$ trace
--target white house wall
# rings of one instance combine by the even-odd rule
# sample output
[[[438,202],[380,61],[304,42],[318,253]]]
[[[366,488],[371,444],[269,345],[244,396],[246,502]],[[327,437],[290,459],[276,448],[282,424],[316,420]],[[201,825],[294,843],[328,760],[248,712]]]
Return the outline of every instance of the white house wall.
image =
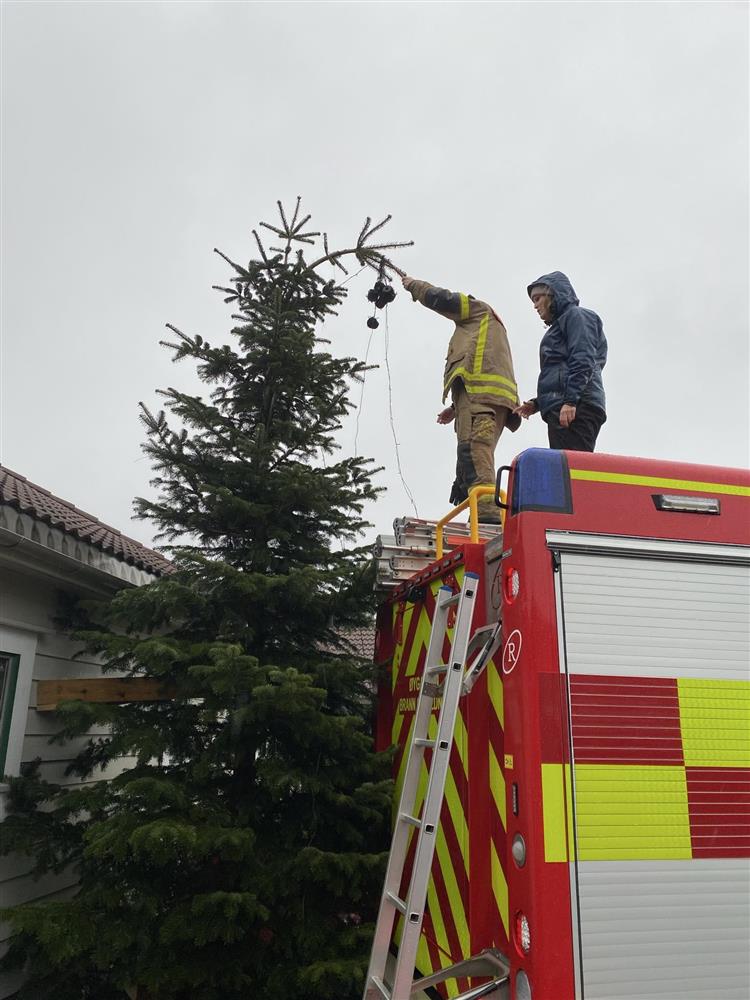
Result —
[[[39,680],[101,676],[101,666],[93,657],[73,658],[82,646],[56,630],[60,591],[76,592],[79,588],[43,577],[34,569],[8,565],[4,559],[0,597],[0,652],[21,655],[5,771],[16,776],[24,764],[41,758],[40,773],[45,780],[67,786],[81,784],[77,776],[64,774],[67,766],[90,737],[106,735],[106,727],[93,727],[85,737],[62,744],[49,744],[49,738],[60,729],[60,722],[54,713],[36,711],[36,687]],[[47,875],[35,882],[30,876],[31,862],[25,856],[0,857],[0,906],[7,907],[29,902],[59,898],[75,892],[75,879],[72,873],[57,876]],[[20,986],[18,976],[0,975],[0,1000],[12,996]],[[110,778],[132,764],[129,757],[105,772],[98,773],[88,781]],[[5,950],[10,932],[9,925],[0,924],[0,954]],[[0,817],[5,815],[8,784],[0,784]],[[102,597],[124,585],[120,576],[112,585],[101,587]],[[91,596],[92,583],[89,578],[86,585],[87,597]]]

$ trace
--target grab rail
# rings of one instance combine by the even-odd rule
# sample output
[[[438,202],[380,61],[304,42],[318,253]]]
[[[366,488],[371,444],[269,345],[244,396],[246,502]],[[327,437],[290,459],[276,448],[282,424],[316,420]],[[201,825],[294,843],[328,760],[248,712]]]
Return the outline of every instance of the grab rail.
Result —
[[[436,558],[442,558],[443,552],[444,527],[462,511],[469,507],[470,541],[476,544],[479,540],[478,501],[480,496],[491,495],[501,498],[504,504],[507,500],[505,492],[498,489],[494,486],[475,486],[470,489],[468,498],[450,511],[436,523]],[[504,528],[505,514],[505,509],[500,507],[500,523]]]

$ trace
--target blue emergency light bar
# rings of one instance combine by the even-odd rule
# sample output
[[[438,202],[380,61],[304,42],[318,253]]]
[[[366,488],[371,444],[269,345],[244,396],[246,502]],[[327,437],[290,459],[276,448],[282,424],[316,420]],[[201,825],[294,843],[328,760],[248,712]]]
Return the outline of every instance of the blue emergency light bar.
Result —
[[[511,500],[511,515],[527,511],[541,511],[561,513],[573,513],[569,468],[564,452],[552,449],[532,448],[521,453],[516,459],[514,482]]]

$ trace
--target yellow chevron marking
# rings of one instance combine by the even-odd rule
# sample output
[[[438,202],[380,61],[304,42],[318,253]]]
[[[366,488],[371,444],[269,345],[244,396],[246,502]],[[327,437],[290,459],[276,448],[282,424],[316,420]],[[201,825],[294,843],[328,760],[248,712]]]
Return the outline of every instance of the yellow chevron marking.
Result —
[[[399,739],[405,716],[399,713],[395,713],[392,729],[392,739],[391,741],[393,745],[397,745],[399,743]]]
[[[680,711],[680,718],[685,765],[689,767],[750,767],[750,682],[680,678],[677,680]]]
[[[413,714],[407,731],[404,743],[404,748],[399,765],[398,772],[396,776],[396,789],[397,795],[399,795],[403,784],[404,774],[408,761],[408,747],[412,738],[415,721],[415,717]],[[405,716],[400,716],[400,724],[403,724]],[[394,745],[397,741],[396,738],[393,739]]]
[[[437,894],[434,884],[434,880],[430,878],[428,886],[427,897],[427,903],[433,924],[434,936],[435,941],[441,950],[441,968],[451,964],[453,960],[450,956],[450,950],[442,912],[439,905]]]
[[[465,869],[468,875],[468,828],[459,792],[449,768],[446,782],[445,799],[454,828],[459,845]]]
[[[487,666],[488,688],[489,699],[501,726],[504,730],[504,697],[503,688],[498,669],[493,659],[489,661]]]
[[[657,765],[635,766],[626,765],[580,764],[575,766],[575,800],[578,850],[580,860],[688,859],[692,857],[686,774],[684,767]]]
[[[436,845],[436,852],[446,889],[452,915],[456,929],[461,950],[461,956],[456,956],[456,961],[461,957],[470,957],[470,940],[463,900],[459,889],[444,830],[439,826]]]
[[[590,481],[683,490],[696,492],[716,493],[741,496],[750,496],[750,487],[736,485],[672,479],[656,477],[604,472],[594,470],[570,469],[570,477],[574,479]]]
[[[422,649],[428,646],[431,628],[431,620],[425,608],[409,604],[405,610],[402,622],[403,643],[396,650],[394,657],[393,685],[402,677],[415,675]],[[464,957],[470,954],[470,940],[464,902],[461,896],[454,866],[458,859],[451,859],[444,830],[439,827],[436,843],[436,857],[445,883],[448,901]],[[464,867],[468,874],[468,854],[469,834],[461,796],[452,771],[448,769],[445,802],[455,829]],[[434,882],[430,879],[427,895],[427,904],[433,922],[434,940],[440,950],[439,967],[445,967],[462,956],[451,956],[445,925],[445,916],[440,908]],[[468,775],[468,735],[464,719],[459,711],[456,724],[455,743],[464,774]],[[404,735],[405,714],[396,712],[392,729],[393,742],[403,741],[408,747],[413,735],[414,716],[410,722],[408,732]],[[422,935],[418,948],[417,967],[424,973],[434,971],[426,940]],[[421,812],[427,787],[428,771],[424,763],[421,769],[415,803],[415,813]],[[420,614],[411,647],[407,649],[403,646],[414,613]],[[398,795],[403,784],[407,755],[403,753],[396,780]],[[458,982],[454,979],[446,982],[445,986],[448,997],[455,997],[459,995]],[[428,735],[433,739],[437,733],[437,717],[433,714],[429,721]],[[429,584],[434,597],[443,583],[438,579]],[[394,938],[400,942],[403,920],[399,917]],[[463,566],[454,571],[459,587],[464,574]],[[410,830],[409,841],[416,835],[416,830]],[[452,627],[447,633],[450,642],[453,632]]]
[[[507,829],[506,803],[506,789],[505,780],[501,769],[493,748],[491,743],[488,748],[489,752],[489,777],[491,793],[502,822],[503,829]]]
[[[423,932],[420,936],[417,950],[416,965],[419,975],[427,975],[453,964],[453,957],[445,953],[444,947],[438,950],[437,964],[434,964],[430,954],[426,936]],[[403,917],[398,913],[393,937],[396,944],[400,946],[403,929]],[[456,979],[446,980],[445,984],[449,997],[456,997],[459,992]],[[430,906],[430,888],[434,889],[431,882],[428,891],[428,897],[427,908],[432,916],[432,910]],[[432,939],[438,942],[437,929]]]
[[[402,617],[401,628],[401,642],[396,645],[394,652],[392,671],[392,691],[398,680],[405,650],[404,644],[413,612],[414,612],[414,604],[405,606]],[[398,618],[398,607],[394,604],[393,611],[392,629],[395,631]]]
[[[418,623],[415,631],[412,645],[408,652],[408,659],[405,672],[405,676],[411,676],[415,674],[420,655],[423,648],[427,648],[429,641],[431,629],[431,621],[426,609],[422,606]]]
[[[493,893],[500,916],[505,930],[506,937],[509,937],[509,912],[508,889],[506,877],[496,851],[494,843],[490,842],[491,856],[491,881]]]
[[[449,768],[447,773],[444,800],[449,812],[460,847],[464,865],[468,874],[468,828],[459,790],[457,786],[451,769]],[[420,809],[426,790],[428,771],[425,763],[420,781],[420,792],[418,803]],[[433,715],[430,720],[428,735],[430,739],[435,739],[437,734],[437,718]]]
[[[463,717],[459,708],[456,720],[456,724],[454,734],[454,742],[461,762],[464,775],[468,778],[468,735]]]
[[[419,939],[416,958],[416,970],[418,970],[418,975],[422,976],[431,974],[436,970],[432,963],[430,956],[426,938],[423,932]]]

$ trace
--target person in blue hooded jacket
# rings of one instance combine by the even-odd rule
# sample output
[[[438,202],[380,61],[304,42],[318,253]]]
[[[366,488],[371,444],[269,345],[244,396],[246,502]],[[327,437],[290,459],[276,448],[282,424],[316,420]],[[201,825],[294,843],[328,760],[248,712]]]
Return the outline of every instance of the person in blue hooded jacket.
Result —
[[[526,418],[539,411],[547,424],[550,448],[593,452],[598,434],[606,418],[606,403],[602,374],[607,358],[607,345],[601,318],[594,312],[581,306],[569,279],[560,271],[544,275],[528,286],[527,292],[538,314],[547,327],[540,345],[540,369],[536,397],[516,407],[513,412]]]

